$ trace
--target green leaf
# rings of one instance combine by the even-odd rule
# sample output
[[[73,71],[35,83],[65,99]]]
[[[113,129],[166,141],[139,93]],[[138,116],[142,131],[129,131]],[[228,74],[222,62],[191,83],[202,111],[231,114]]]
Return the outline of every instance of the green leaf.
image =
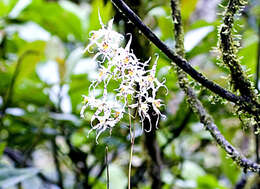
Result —
[[[173,28],[173,25],[172,20],[167,17],[159,17],[158,20],[158,25],[160,29],[162,35],[161,38],[163,40],[165,40],[169,38],[173,39],[173,30],[168,28],[170,27],[168,26],[172,26]]]
[[[21,20],[26,21],[33,21],[37,23],[52,34],[57,35],[63,40],[66,41],[71,41],[78,40],[82,41],[83,37],[83,28],[81,22],[81,21],[76,15],[71,12],[66,10],[56,2],[48,2],[41,0],[33,0],[33,2],[22,12],[20,16],[19,16]]]
[[[124,171],[123,171],[122,167],[117,165],[118,164],[112,163],[109,165],[110,173],[110,182],[111,188],[116,189],[121,189],[126,187],[127,185],[127,178]],[[119,178],[121,179],[118,179]]]
[[[199,176],[203,176],[205,173],[204,169],[197,164],[191,161],[185,161],[183,164],[182,171],[182,175],[185,179],[190,180],[194,180],[198,178]]]
[[[6,188],[9,187],[13,186],[31,177],[36,175],[39,171],[38,169],[34,168],[25,168],[21,169],[9,168],[1,168],[0,171],[0,187]]]
[[[6,146],[6,143],[4,142],[0,142],[0,159],[2,155]]]
[[[190,16],[195,9],[197,4],[198,0],[191,0],[193,1],[187,0],[182,0],[181,3],[181,10],[182,18],[185,22],[186,21],[190,18]]]
[[[43,99],[46,99],[46,95],[43,92],[43,85],[37,76],[35,72],[35,67],[39,61],[43,58],[43,54],[45,47],[45,42],[43,41],[36,41],[31,43],[27,43],[19,52],[20,56],[18,60],[19,64],[17,68],[17,63],[13,65],[14,69],[18,69],[18,72],[12,72],[12,74],[18,74],[15,76],[15,83],[13,89],[13,102],[24,103],[28,102],[29,103],[33,103],[35,99],[37,103],[42,104],[46,104],[46,101],[42,102]]]
[[[72,105],[72,111],[78,113],[79,113],[80,109],[82,106],[82,100],[81,96],[83,95],[87,95],[88,93],[88,88],[90,84],[90,82],[87,78],[86,74],[81,74],[79,75],[73,75],[71,79],[72,82],[70,84],[69,94],[71,99]]]
[[[197,182],[197,188],[195,189],[228,189],[220,185],[219,184],[217,180],[214,176],[210,175],[206,175],[198,177]]]
[[[239,57],[242,57],[241,62],[242,65],[245,65],[248,70],[250,74],[255,74],[257,59],[258,40],[259,40],[256,34],[253,30],[249,30],[247,31],[246,31],[243,37],[244,38],[242,46],[244,48],[241,48],[238,54]]]
[[[14,103],[18,103],[21,106],[25,106],[29,104],[35,104],[39,106],[45,106],[48,101],[48,97],[44,91],[43,91],[45,87],[35,79],[30,79],[26,78],[20,85],[16,85],[13,96],[13,101]]]
[[[1,0],[0,3],[0,18],[8,15],[8,14],[16,4],[18,0],[6,0],[8,1]]]
[[[212,26],[205,26],[207,27],[202,27],[192,30],[191,30],[185,34],[184,41],[184,43],[185,51],[188,52],[190,51],[196,46],[210,33],[214,30],[214,27]]]
[[[92,13],[90,15],[90,23],[89,27],[88,32],[92,30],[96,30],[100,28],[101,26],[99,22],[98,13],[99,12],[102,19],[102,22],[105,24],[112,18],[113,8],[112,4],[109,0],[105,5],[103,1],[98,0],[94,0],[92,3]]]
[[[225,175],[231,182],[233,184],[235,184],[239,176],[241,171],[239,169],[236,165],[231,158],[227,158],[227,157],[226,153],[222,150],[221,151],[221,169],[222,171]]]
[[[6,92],[8,89],[11,79],[11,74],[7,72],[4,70],[2,71],[1,68],[1,64],[0,66],[0,82],[1,80],[0,85],[0,95],[3,96],[4,96]],[[4,65],[3,68],[3,69],[5,69]]]
[[[35,67],[38,62],[43,58],[43,54],[45,47],[46,43],[43,41],[34,41],[36,42],[29,43],[24,46],[19,52],[20,56],[18,60],[20,62],[17,79],[16,84],[20,84],[21,81],[22,83],[24,79],[33,75],[34,73],[35,75]]]
[[[71,141],[74,146],[79,147],[85,143],[87,139],[87,137],[83,129],[79,130],[78,131],[73,133],[71,137]]]

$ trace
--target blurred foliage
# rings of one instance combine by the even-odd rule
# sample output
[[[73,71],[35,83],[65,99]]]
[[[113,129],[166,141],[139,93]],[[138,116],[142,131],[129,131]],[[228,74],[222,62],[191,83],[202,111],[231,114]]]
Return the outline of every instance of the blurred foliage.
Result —
[[[90,58],[90,54],[82,54],[84,47],[88,42],[89,32],[100,28],[98,17],[98,10],[105,24],[115,15],[115,29],[128,33],[124,28],[128,24],[135,30],[134,26],[125,19],[115,8],[110,1],[94,0],[48,0],[0,0],[0,163],[0,188],[33,188],[90,188],[99,189],[106,188],[105,161],[105,146],[109,145],[110,187],[114,189],[126,188],[130,144],[127,123],[122,123],[113,130],[111,136],[108,132],[100,137],[100,144],[95,144],[95,136],[93,132],[87,137],[90,126],[90,121],[93,111],[88,109],[89,120],[82,120],[79,116],[83,94],[87,94],[91,79],[97,74],[97,68]],[[213,189],[233,188],[240,180],[242,171],[218,148],[208,132],[204,130],[196,117],[187,106],[186,100],[177,83],[177,78],[175,72],[169,65],[169,60],[158,49],[151,45],[151,54],[143,54],[155,58],[154,53],[159,53],[158,69],[157,75],[160,81],[166,78],[166,84],[169,90],[168,96],[163,89],[158,95],[166,104],[164,112],[168,119],[160,121],[160,129],[156,130],[156,141],[161,151],[160,155],[163,161],[161,176],[164,189],[176,188]],[[182,10],[185,33],[185,41],[186,57],[194,67],[225,88],[229,87],[228,79],[229,72],[219,65],[218,54],[214,49],[217,45],[217,31],[222,17],[216,15],[224,10],[218,4],[227,2],[199,0],[194,1],[182,0]],[[202,101],[209,111],[225,137],[248,157],[254,159],[253,135],[251,131],[244,132],[240,120],[234,116],[232,105],[228,103],[220,103],[215,96],[192,81]],[[257,59],[257,49],[259,45],[259,39],[258,26],[260,21],[259,14],[260,6],[258,0],[252,0],[235,24],[237,34],[242,35],[241,46],[239,53],[243,67],[252,75],[250,79],[254,82]],[[169,1],[152,0],[136,1],[142,9],[143,20],[169,47],[174,48],[173,26]],[[149,189],[153,181],[149,177],[151,166],[154,162],[147,150],[153,146],[145,144],[144,134],[137,129],[133,165],[132,188]],[[141,41],[146,39],[137,31]]]

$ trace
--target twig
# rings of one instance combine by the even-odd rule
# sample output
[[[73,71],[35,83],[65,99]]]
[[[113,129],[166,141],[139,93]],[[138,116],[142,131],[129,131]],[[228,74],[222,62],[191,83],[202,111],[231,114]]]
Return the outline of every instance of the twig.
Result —
[[[130,157],[129,162],[128,177],[128,189],[131,189],[131,168],[132,164],[133,152],[134,145],[135,135],[135,129],[134,129],[135,127],[133,123],[133,128],[132,127],[131,118],[129,105],[128,107],[129,121],[130,137],[131,144],[130,149]],[[128,101],[127,104],[128,105]],[[133,131],[131,130],[133,129]]]
[[[260,165],[246,158],[239,152],[226,140],[217,127],[213,122],[212,118],[209,115],[206,111],[201,103],[196,97],[195,93],[191,90],[187,89],[188,96],[190,97],[189,101],[193,109],[193,111],[197,112],[198,115],[206,130],[208,130],[217,143],[224,149],[229,157],[241,167],[245,170],[251,170],[251,171],[260,173]]]
[[[158,118],[157,117],[154,113],[153,109],[149,108],[148,113],[150,117],[151,120],[145,119],[144,122],[144,129],[150,128],[152,123],[152,128],[150,132],[145,132],[145,146],[151,161],[147,161],[148,164],[149,174],[152,180],[151,189],[162,189],[163,183],[162,178],[161,180],[161,175],[163,163],[162,159],[163,155],[157,141],[156,137],[156,123]],[[160,125],[157,125],[158,129]]]
[[[241,96],[237,96],[229,91],[228,91],[217,84],[209,80],[204,76],[200,73],[195,70],[187,61],[180,56],[175,53],[166,46],[140,19],[122,0],[111,0],[118,9],[122,11],[125,16],[132,22],[133,22],[138,29],[152,42],[171,60],[179,67],[187,73],[193,78],[207,88],[216,94],[217,94],[221,97],[238,105],[239,105],[245,110],[250,113],[254,114],[258,114],[260,111],[260,105],[258,104],[252,103],[250,99]]]

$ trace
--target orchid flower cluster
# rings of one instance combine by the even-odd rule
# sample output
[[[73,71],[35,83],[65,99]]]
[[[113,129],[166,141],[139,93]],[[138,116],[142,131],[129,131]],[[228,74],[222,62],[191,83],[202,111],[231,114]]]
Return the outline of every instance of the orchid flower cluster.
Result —
[[[150,132],[152,128],[151,119],[148,111],[151,107],[154,113],[157,117],[156,126],[157,127],[160,117],[166,117],[160,113],[159,109],[162,105],[162,100],[156,98],[156,94],[159,88],[163,87],[167,90],[166,86],[164,85],[165,81],[161,82],[155,77],[158,58],[158,56],[150,71],[145,69],[150,61],[150,59],[145,62],[140,62],[130,48],[132,38],[131,36],[125,47],[122,47],[121,44],[124,40],[124,36],[112,30],[113,18],[108,22],[108,26],[104,26],[99,15],[99,20],[101,25],[101,29],[90,32],[90,42],[85,49],[84,52],[94,53],[92,50],[94,49],[95,55],[92,60],[99,65],[99,75],[97,79],[92,81],[92,83],[89,88],[89,96],[83,95],[83,106],[80,113],[82,118],[86,118],[86,108],[89,107],[95,110],[95,112],[91,119],[91,124],[92,128],[89,133],[94,130],[97,132],[96,141],[102,132],[108,129],[111,131],[114,126],[123,118],[124,114],[128,114],[132,118],[131,110],[136,109],[142,124],[142,131],[144,126],[144,120],[148,119],[150,124],[150,128],[144,131]],[[107,87],[111,80],[115,80],[120,81],[119,87],[115,90],[117,93],[115,97],[112,101],[109,100]],[[103,85],[103,95],[100,99],[95,97],[95,90],[98,85]],[[98,124],[93,125],[94,122]]]

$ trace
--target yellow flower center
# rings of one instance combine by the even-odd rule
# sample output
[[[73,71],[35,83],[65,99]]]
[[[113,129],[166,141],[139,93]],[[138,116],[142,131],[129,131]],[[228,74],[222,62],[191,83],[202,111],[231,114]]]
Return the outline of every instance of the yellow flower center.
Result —
[[[120,92],[124,92],[125,90],[125,88],[123,86],[120,90]]]
[[[102,46],[103,48],[103,50],[107,50],[109,46],[108,45],[105,41]]]
[[[97,36],[97,35],[98,34],[94,33],[91,38],[92,39],[94,40]]]
[[[118,112],[115,112],[115,118],[119,117],[120,113],[121,112],[116,111]]]
[[[99,76],[102,77],[104,73],[103,71],[100,71]]]
[[[155,100],[154,103],[157,108],[161,107],[160,106],[160,101],[159,100]]]
[[[125,58],[123,61],[125,64],[129,62],[129,57],[128,56],[126,57]]]
[[[88,103],[88,97],[85,96],[83,100],[83,103]]]
[[[128,73],[131,77],[133,75],[133,71],[131,70],[129,70]]]
[[[150,75],[148,77],[148,81],[151,82],[154,80],[154,77]]]

